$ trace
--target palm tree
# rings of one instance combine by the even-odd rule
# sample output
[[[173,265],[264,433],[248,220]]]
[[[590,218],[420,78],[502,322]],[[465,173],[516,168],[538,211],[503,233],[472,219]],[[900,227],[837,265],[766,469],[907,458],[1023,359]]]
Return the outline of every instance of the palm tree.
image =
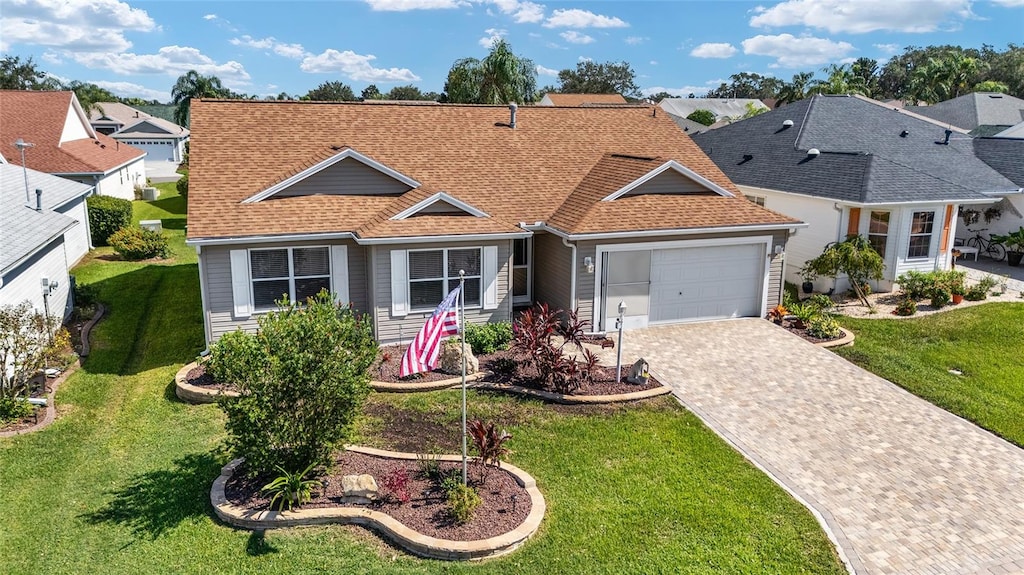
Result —
[[[867,95],[868,87],[865,79],[855,73],[850,65],[838,65],[832,64],[821,70],[829,75],[825,80],[816,80],[812,82],[810,92],[818,94],[854,94]]]
[[[794,75],[791,82],[785,83],[779,95],[779,104],[786,104],[795,102],[806,98],[808,94],[808,86],[811,82],[813,78],[813,72],[803,72]]]
[[[213,75],[204,76],[193,69],[178,78],[171,91],[172,102],[176,107],[174,113],[174,119],[176,123],[185,127],[189,127],[190,121],[190,99],[195,98],[202,98],[206,97],[219,98],[227,96],[228,90],[222,86],[220,79]]]
[[[523,103],[535,100],[536,84],[536,70],[532,61],[515,55],[506,41],[499,40],[492,46],[490,54],[482,60],[467,58],[456,61],[449,72],[445,88],[447,101],[457,103],[504,104],[512,102]]]

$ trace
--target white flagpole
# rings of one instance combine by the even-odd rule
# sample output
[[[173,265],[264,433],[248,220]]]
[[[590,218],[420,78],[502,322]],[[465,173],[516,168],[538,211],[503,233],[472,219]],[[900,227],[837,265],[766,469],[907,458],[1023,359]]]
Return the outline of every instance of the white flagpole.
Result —
[[[464,270],[459,270],[460,281],[459,304],[459,334],[461,342],[462,363],[461,386],[462,390],[461,407],[462,411],[461,415],[462,421],[462,480],[464,485],[468,485],[467,478],[468,474],[467,469],[467,458],[468,454],[467,437],[467,400],[466,377],[466,351],[465,328],[464,305]]]

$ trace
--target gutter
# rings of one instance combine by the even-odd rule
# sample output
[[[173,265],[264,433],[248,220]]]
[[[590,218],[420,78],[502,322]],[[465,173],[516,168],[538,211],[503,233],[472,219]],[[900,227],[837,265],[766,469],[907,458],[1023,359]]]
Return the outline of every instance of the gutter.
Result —
[[[565,232],[542,223],[534,227],[554,234],[565,240],[575,241],[586,240],[621,239],[649,237],[672,235],[694,235],[714,233],[726,233],[772,231],[785,230],[793,231],[797,229],[809,227],[810,224],[803,222],[791,222],[789,223],[745,225],[735,226],[723,226],[692,228],[684,228],[619,232],[593,233],[574,234]]]
[[[220,238],[208,238],[186,239],[186,245],[199,246],[206,246],[229,245],[243,243],[270,243],[315,240],[319,241],[326,240],[348,239],[354,241],[358,245],[384,245],[447,242],[503,240],[525,238],[532,236],[532,232],[525,230],[521,232],[512,232],[497,234],[477,234],[430,236],[422,236],[375,238],[361,238],[350,232],[334,232],[299,234],[291,234],[264,236],[240,236]]]

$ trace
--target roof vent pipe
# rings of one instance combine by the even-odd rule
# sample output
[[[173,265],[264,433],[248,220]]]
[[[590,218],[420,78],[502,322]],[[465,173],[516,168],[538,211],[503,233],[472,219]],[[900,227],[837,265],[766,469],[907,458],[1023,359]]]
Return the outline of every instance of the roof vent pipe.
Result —
[[[42,203],[41,198],[43,193],[41,189],[35,189],[36,199],[36,205],[35,209],[38,213],[42,211]]]
[[[945,137],[943,144],[948,146],[952,132],[952,130],[948,129],[944,130]]]
[[[516,103],[509,103],[510,118],[509,127],[514,129],[516,126],[516,116],[518,107]]]

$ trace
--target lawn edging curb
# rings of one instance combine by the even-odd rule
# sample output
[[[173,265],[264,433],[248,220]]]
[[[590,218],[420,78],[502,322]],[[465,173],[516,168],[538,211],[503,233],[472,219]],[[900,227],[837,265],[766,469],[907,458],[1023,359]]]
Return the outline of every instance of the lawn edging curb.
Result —
[[[210,493],[211,502],[218,517],[227,524],[250,530],[256,530],[328,524],[354,524],[375,530],[407,551],[422,557],[447,560],[476,560],[501,556],[511,552],[519,547],[538,530],[546,510],[546,504],[534,478],[524,471],[508,463],[502,463],[500,468],[510,474],[531,496],[531,509],[526,519],[513,530],[501,535],[476,541],[458,541],[429,537],[409,528],[387,514],[364,508],[346,507],[301,509],[289,511],[253,510],[233,505],[226,498],[225,485],[243,459],[236,459],[224,466],[219,477],[213,483]],[[374,456],[408,460],[417,460],[417,454],[390,451],[360,446],[346,446],[347,450]],[[461,462],[461,455],[443,455],[438,458],[442,461]]]
[[[838,339],[815,343],[814,345],[825,348],[831,348],[847,346],[852,346],[855,339],[855,334],[844,328],[840,328],[842,334],[840,338]]]
[[[216,403],[220,396],[235,397],[239,396],[238,392],[213,388],[213,389],[196,386],[187,383],[187,377],[189,372],[198,366],[198,362],[192,362],[179,369],[175,376],[175,394],[181,400],[188,403],[197,404],[201,404]]]
[[[664,385],[655,388],[622,394],[594,395],[578,395],[562,394],[518,386],[483,382],[477,382],[471,386],[476,389],[493,390],[539,398],[550,402],[568,405],[588,405],[631,402],[669,394],[673,389]]]
[[[386,393],[405,393],[424,392],[445,389],[461,385],[462,380],[461,376],[442,380],[425,382],[399,383],[383,382],[374,380],[370,381],[370,385],[373,390]],[[489,372],[483,371],[465,376],[467,382],[473,382],[490,374]]]

